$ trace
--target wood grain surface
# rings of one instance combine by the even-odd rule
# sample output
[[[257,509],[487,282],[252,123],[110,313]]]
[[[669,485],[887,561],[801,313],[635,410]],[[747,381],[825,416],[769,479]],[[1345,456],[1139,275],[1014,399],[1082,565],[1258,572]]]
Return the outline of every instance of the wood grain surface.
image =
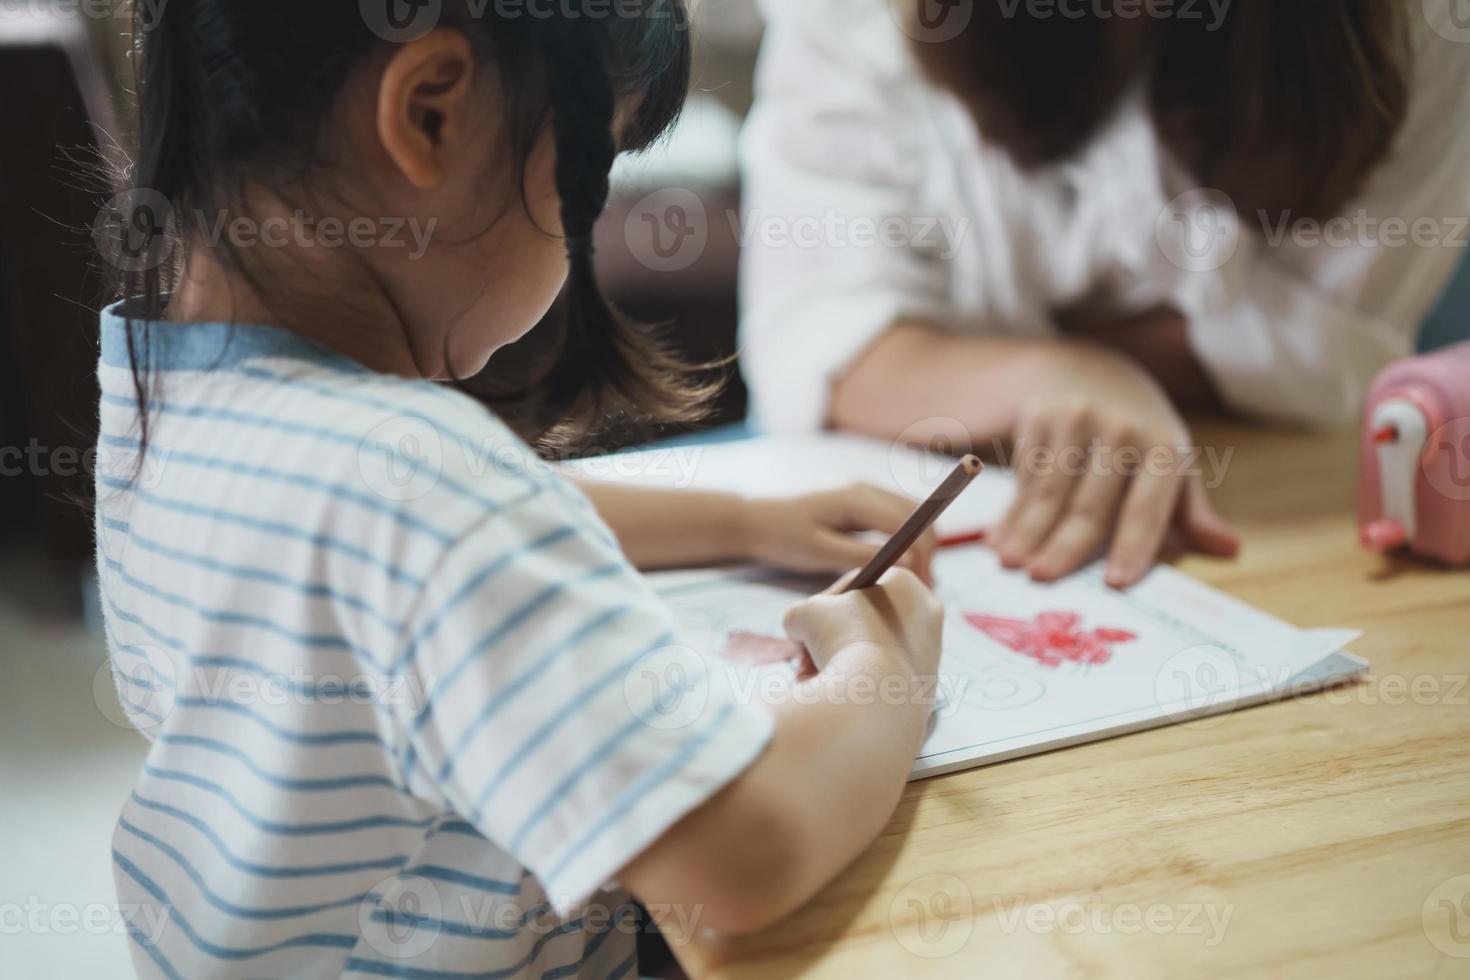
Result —
[[[1205,425],[1200,441],[1232,455],[1214,500],[1244,533],[1246,551],[1233,563],[1185,557],[1182,570],[1302,627],[1356,627],[1367,632],[1351,649],[1374,664],[1369,680],[1336,691],[911,784],[887,829],[869,850],[800,913],[758,938],[675,943],[679,959],[694,977],[830,977],[1103,978],[1470,977],[1470,574],[1369,555],[1358,548],[1354,510],[1357,450],[1350,439]]]

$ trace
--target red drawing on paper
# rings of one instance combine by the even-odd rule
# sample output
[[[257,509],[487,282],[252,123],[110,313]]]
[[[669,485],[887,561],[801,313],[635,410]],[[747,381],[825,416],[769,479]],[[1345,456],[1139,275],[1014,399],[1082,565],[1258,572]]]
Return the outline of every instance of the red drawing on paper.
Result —
[[[1062,612],[1042,612],[1032,621],[973,613],[966,614],[965,619],[973,626],[1012,650],[1035,660],[1043,666],[1054,668],[1064,663],[1091,665],[1105,664],[1111,659],[1114,645],[1138,640],[1137,635],[1129,631],[1110,628],[1101,628],[1085,631],[1080,629],[1082,618],[1079,614]]]
[[[756,667],[796,660],[805,656],[806,652],[802,645],[793,641],[742,630],[730,632],[724,656],[728,659],[744,665]]]

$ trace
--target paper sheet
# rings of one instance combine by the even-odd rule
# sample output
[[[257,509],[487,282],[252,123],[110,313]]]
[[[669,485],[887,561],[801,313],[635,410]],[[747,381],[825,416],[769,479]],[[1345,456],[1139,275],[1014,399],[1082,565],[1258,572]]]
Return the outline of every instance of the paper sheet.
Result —
[[[938,590],[947,607],[943,660],[931,692],[936,700],[934,725],[912,773],[918,778],[1154,726],[1187,721],[1342,680],[1363,668],[1363,662],[1344,657],[1321,677],[1303,677],[1356,635],[1339,631],[1309,632],[1295,629],[1169,569],[1159,569],[1128,594],[1106,588],[1096,568],[1055,584],[1039,585],[1001,567],[992,552],[978,546],[942,553],[935,564]],[[655,587],[677,613],[689,643],[707,651],[723,650],[733,633],[782,637],[781,620],[789,606],[811,590],[813,583],[756,570],[674,573],[654,576]],[[735,690],[757,700],[788,696],[772,675],[794,685],[792,668],[725,663]]]
[[[948,613],[933,728],[912,772],[918,778],[1162,725],[1185,722],[1345,681],[1366,669],[1366,662],[1338,651],[1358,635],[1350,631],[1301,631],[1164,566],[1125,594],[1106,588],[1096,567],[1054,584],[1040,585],[1001,567],[991,551],[976,545],[940,553],[934,573]],[[954,460],[842,435],[760,439],[720,446],[680,447],[587,461],[574,467],[587,475],[629,483],[731,490],[757,496],[796,494],[863,479],[921,498],[951,470]],[[732,633],[780,638],[786,609],[824,584],[750,569],[667,573],[651,577],[685,626],[687,642],[711,653],[724,649]],[[1014,490],[1010,474],[989,469],[940,521],[941,533],[954,533],[994,521],[1002,514]],[[737,689],[754,698],[778,697],[795,683],[791,667],[728,663]],[[746,638],[745,650],[772,650]]]

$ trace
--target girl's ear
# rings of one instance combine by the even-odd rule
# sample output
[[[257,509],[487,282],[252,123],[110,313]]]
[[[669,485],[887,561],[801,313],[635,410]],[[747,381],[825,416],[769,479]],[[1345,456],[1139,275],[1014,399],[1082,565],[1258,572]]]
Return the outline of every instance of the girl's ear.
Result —
[[[434,189],[444,178],[457,143],[470,131],[469,118],[475,64],[470,44],[459,30],[438,29],[418,40],[396,47],[381,76],[377,104],[377,133],[385,152],[410,184],[421,190]]]

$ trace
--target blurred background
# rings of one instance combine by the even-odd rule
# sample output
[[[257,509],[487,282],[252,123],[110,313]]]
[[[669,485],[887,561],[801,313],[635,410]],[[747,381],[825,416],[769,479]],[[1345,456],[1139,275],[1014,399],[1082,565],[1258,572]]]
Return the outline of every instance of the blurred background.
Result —
[[[115,911],[109,852],[112,825],[143,758],[145,742],[118,713],[94,604],[90,466],[97,416],[95,377],[97,311],[105,302],[104,277],[94,258],[92,228],[108,196],[95,168],[100,159],[115,161],[127,118],[129,4],[116,0],[0,0],[0,253],[0,670],[0,826],[5,872],[0,878],[0,977],[129,977],[128,944]],[[701,360],[731,356],[735,351],[738,176],[735,142],[749,106],[760,27],[751,0],[701,0],[695,92],[681,129],[658,151],[619,166],[614,202],[600,228],[599,257],[606,287],[624,309],[646,322],[668,323],[677,345]],[[745,413],[745,391],[735,377],[709,425],[737,422]]]
[[[142,761],[145,743],[118,712],[94,605],[90,462],[97,417],[95,377],[97,311],[106,300],[103,275],[94,257],[93,227],[109,195],[99,177],[98,161],[119,162],[126,122],[130,4],[124,0],[0,0],[0,300],[0,670],[0,780],[0,839],[6,842],[0,889],[0,977],[121,977],[130,975],[127,944],[114,905],[108,842],[115,817]],[[736,350],[736,279],[740,232],[737,148],[740,129],[751,102],[753,72],[762,29],[751,0],[700,0],[697,14],[699,58],[691,101],[679,130],[653,153],[619,163],[612,204],[599,229],[598,257],[606,289],[625,310],[644,322],[666,323],[678,347],[700,362],[732,357]],[[708,426],[731,426],[745,417],[747,395],[734,375]],[[1447,315],[1431,323],[1422,343],[1434,347],[1465,326]],[[1470,275],[1464,275],[1442,309],[1470,309]]]

